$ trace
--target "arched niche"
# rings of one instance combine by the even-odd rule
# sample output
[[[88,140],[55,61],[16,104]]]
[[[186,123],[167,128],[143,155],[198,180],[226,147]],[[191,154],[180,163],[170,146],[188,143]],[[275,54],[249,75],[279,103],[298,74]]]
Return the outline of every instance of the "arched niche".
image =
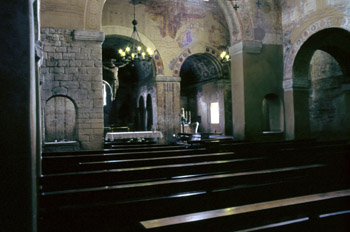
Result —
[[[273,94],[267,94],[264,98],[262,103],[263,119],[263,131],[266,132],[282,132],[284,127],[284,118],[283,109],[281,101],[278,96],[279,95]]]
[[[150,94],[147,95],[146,106],[146,111],[147,125],[147,129],[148,131],[152,130],[153,124],[154,126],[153,119],[153,109],[152,98]]]
[[[68,141],[72,141],[76,140],[76,108],[73,102],[68,97],[62,96],[54,96],[46,102],[45,109],[45,142],[62,141],[66,140]]]
[[[146,115],[145,102],[143,97],[142,95],[139,99],[138,106],[138,130],[143,131],[147,130],[146,129]]]

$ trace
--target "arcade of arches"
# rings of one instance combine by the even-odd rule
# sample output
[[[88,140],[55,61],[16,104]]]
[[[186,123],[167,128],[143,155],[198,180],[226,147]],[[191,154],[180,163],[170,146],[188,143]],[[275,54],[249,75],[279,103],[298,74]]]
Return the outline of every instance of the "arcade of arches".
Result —
[[[151,62],[134,63],[114,68],[113,61],[121,60],[117,50],[129,44],[132,30],[133,5],[131,0],[82,0],[74,2],[41,0],[41,40],[43,44],[43,63],[41,67],[41,101],[43,124],[43,142],[51,142],[50,122],[46,122],[49,100],[57,96],[64,97],[71,100],[76,113],[75,122],[69,130],[74,131],[74,136],[54,139],[72,139],[78,141],[82,150],[102,147],[104,131],[110,127],[127,128],[132,131],[158,129],[165,135],[160,142],[170,142],[174,134],[180,133],[180,108],[192,113],[188,121],[199,123],[198,133],[218,133],[236,138],[253,140],[350,137],[350,132],[349,123],[349,58],[350,54],[349,5],[346,1],[322,1],[308,0],[297,2],[266,0],[259,6],[253,1],[242,1],[240,8],[234,9],[231,1],[217,0],[187,0],[183,1],[141,0],[135,1],[139,33],[144,47],[150,47],[154,52]],[[218,123],[212,123],[210,105],[218,102]],[[230,63],[221,63],[219,53],[226,49],[231,57]]]

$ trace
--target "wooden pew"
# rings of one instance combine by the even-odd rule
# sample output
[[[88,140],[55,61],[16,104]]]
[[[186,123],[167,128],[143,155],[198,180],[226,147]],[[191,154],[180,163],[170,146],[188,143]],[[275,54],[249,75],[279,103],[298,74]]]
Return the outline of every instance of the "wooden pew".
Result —
[[[54,156],[42,157],[42,167],[43,173],[51,173],[64,172],[74,169],[74,167],[78,167],[80,162],[106,161],[110,160],[123,159],[146,158],[158,157],[165,156],[178,156],[188,154],[198,154],[202,153],[207,149],[203,148],[197,149],[193,149],[179,148],[181,149],[159,150],[126,151],[120,152],[108,153],[94,154],[96,153],[88,154],[83,154],[85,153],[70,155],[64,155]]]
[[[297,228],[301,231],[348,231],[349,227],[349,221],[343,220],[340,225],[336,225],[331,227],[322,222],[322,215],[326,215],[330,212],[342,214],[349,214],[350,210],[350,188],[344,190],[308,195],[257,203],[207,211],[143,221],[141,223],[147,231],[160,231],[164,232],[183,231],[219,231],[223,232],[227,231],[251,231],[267,229],[276,229],[276,231],[298,231]],[[347,228],[341,226],[346,226],[347,223]],[[324,230],[326,228],[331,230]]]
[[[42,195],[40,205],[45,208],[46,213],[44,217],[46,223],[50,224],[58,218],[63,221],[76,224],[77,228],[81,226],[81,221],[88,217],[88,223],[99,225],[104,221],[110,223],[108,227],[118,228],[120,224],[131,225],[137,220],[148,220],[154,218],[194,212],[201,210],[209,210],[226,207],[235,204],[240,205],[272,200],[284,197],[291,197],[329,190],[340,190],[350,185],[347,180],[340,180],[332,186],[327,186],[340,174],[330,171],[318,166],[310,166],[287,169],[271,170],[264,170],[248,173],[237,173],[233,175],[217,175],[198,178],[185,178],[163,181],[128,184],[103,188],[86,189],[70,191],[53,192]],[[324,185],[319,185],[314,179],[323,178]],[[116,223],[115,218],[124,216],[123,221]],[[76,215],[82,216],[78,221]],[[334,173],[330,175],[324,173]]]
[[[120,152],[131,152],[149,150],[147,151],[160,150],[167,150],[182,149],[188,147],[186,146],[182,145],[178,145],[156,144],[147,145],[143,144],[140,144],[138,145],[119,145],[116,147],[108,149],[92,150],[85,150],[66,152],[44,152],[42,153],[42,157],[60,156],[71,156],[78,155],[99,154],[104,154]]]
[[[48,231],[54,231],[52,227],[55,223],[60,225],[65,223],[72,224],[76,231],[82,226],[86,226],[85,231],[115,231],[117,227],[122,231],[125,225],[126,230],[136,231],[143,228],[138,227],[137,221],[197,212],[203,210],[212,210],[235,205],[250,204],[282,198],[292,197],[332,190],[336,191],[349,187],[349,175],[343,171],[348,166],[349,160],[344,151],[340,148],[337,157],[328,157],[329,150],[314,157],[315,153],[308,157],[294,160],[296,156],[304,156],[305,153],[297,153],[293,156],[287,151],[280,156],[274,155],[265,160],[261,165],[257,165],[255,170],[248,170],[234,171],[235,167],[224,173],[219,169],[213,172],[203,166],[197,165],[192,167],[202,167],[194,171],[191,177],[185,174],[194,170],[190,165],[186,168],[179,168],[177,173],[169,174],[170,167],[159,176],[155,170],[148,173],[154,174],[154,180],[146,179],[150,176],[146,172],[130,171],[129,183],[119,183],[109,186],[62,190],[42,192],[39,203],[44,222],[41,228],[48,228]],[[310,164],[303,167],[299,166],[289,167],[285,165],[290,161],[299,164]],[[116,218],[124,216],[128,219],[121,222],[115,222]],[[89,172],[87,180],[92,180],[96,177]],[[275,164],[275,170],[268,169]],[[167,179],[157,179],[163,175]],[[256,157],[256,155],[251,155],[246,158]],[[135,159],[140,157],[133,153]],[[79,215],[78,220],[73,220]],[[172,178],[174,174],[179,176]],[[76,181],[82,180],[77,177]]]
[[[81,163],[87,171],[73,172],[54,174],[42,175],[40,182],[43,190],[64,189],[95,186],[111,185],[127,181],[136,181],[158,179],[168,179],[176,176],[191,175],[201,175],[213,173],[223,173],[246,170],[247,171],[258,170],[262,167],[267,168],[274,168],[289,165],[307,165],[319,162],[327,163],[331,159],[340,158],[344,156],[344,152],[334,153],[331,158],[328,153],[320,153],[311,157],[304,156],[297,158],[286,157],[282,156],[273,157],[255,156],[244,158],[241,156],[237,156],[232,152],[224,152],[226,153],[200,154],[196,154],[181,156],[177,156],[150,158],[141,158],[121,160],[96,162],[89,162]]]

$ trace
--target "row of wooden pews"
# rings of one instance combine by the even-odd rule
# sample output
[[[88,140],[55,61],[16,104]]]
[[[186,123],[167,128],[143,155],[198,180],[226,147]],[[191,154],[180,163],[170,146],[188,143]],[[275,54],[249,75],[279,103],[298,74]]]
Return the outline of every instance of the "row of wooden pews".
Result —
[[[206,140],[184,146],[170,145],[157,145],[123,146],[101,151],[94,151],[42,154],[43,174],[40,179],[40,195],[39,206],[40,210],[39,231],[192,231],[252,231],[256,230],[273,231],[318,231],[332,227],[332,231],[346,231],[350,214],[349,148],[344,141],[322,142],[306,140],[263,143],[250,143],[245,141],[215,140]]]

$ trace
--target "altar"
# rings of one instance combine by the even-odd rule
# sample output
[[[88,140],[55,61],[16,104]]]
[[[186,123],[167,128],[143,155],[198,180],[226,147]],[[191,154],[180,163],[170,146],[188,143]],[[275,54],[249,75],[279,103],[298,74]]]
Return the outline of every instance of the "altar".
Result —
[[[105,140],[106,141],[125,140],[132,140],[130,139],[137,140],[151,140],[149,139],[156,141],[160,138],[163,138],[163,136],[161,132],[159,131],[135,131],[133,132],[110,132],[106,133]]]

